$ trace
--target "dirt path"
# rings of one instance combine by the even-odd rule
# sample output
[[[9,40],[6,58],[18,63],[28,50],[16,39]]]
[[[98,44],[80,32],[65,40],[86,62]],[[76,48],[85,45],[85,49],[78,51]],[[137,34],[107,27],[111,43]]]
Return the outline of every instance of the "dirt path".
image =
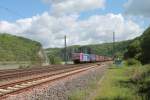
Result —
[[[109,63],[107,66],[106,64],[106,69],[104,70],[102,75],[100,79],[100,80],[97,81],[97,86],[99,87],[104,79],[105,79],[105,74],[107,70],[111,65]],[[92,91],[91,92],[87,98],[86,100],[95,100],[96,95],[97,97],[98,89],[96,89]]]
[[[97,89],[93,91],[91,91],[91,92],[89,96],[88,96],[86,100],[94,100],[95,96],[96,97],[98,90]],[[98,80],[97,86],[100,86],[101,82],[104,80],[105,76],[104,77],[105,72],[99,81]]]

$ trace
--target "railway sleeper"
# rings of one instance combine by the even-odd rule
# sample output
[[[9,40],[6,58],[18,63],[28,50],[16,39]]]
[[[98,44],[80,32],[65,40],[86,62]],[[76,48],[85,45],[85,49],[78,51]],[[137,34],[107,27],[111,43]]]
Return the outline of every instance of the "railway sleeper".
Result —
[[[20,88],[12,87],[7,87],[7,90],[18,90]]]
[[[8,93],[12,91],[13,90],[1,89],[0,88],[0,93],[4,94],[2,93]]]

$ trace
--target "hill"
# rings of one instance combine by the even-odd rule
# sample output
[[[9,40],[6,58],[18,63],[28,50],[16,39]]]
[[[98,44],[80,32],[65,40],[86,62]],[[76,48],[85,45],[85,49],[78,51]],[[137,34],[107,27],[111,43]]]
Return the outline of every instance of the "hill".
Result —
[[[150,49],[150,27],[148,28],[147,28],[141,36],[134,39],[132,41],[127,48],[127,52],[125,54],[125,58],[134,58],[140,61],[144,64],[150,63],[150,51],[149,53]]]
[[[15,36],[8,34],[0,34],[0,62],[29,62],[33,64],[41,62],[43,59],[40,54],[41,51],[42,53],[41,48],[42,48],[40,43],[32,40],[21,37]]]
[[[78,52],[79,50],[84,52],[85,53],[90,53],[88,52],[90,48],[90,52],[94,54],[109,56],[113,56],[113,52],[115,52],[116,55],[123,57],[123,55],[127,50],[128,45],[131,43],[131,40],[127,40],[129,41],[125,41],[117,42],[115,44],[115,51],[113,51],[113,43],[109,43],[97,44],[85,45],[81,46],[81,45],[68,46],[67,49],[67,57],[68,61],[71,60],[71,53],[74,52]],[[45,50],[47,53],[49,57],[50,59],[51,57],[51,56],[59,58],[62,60],[64,60],[64,49],[62,48],[49,48]]]

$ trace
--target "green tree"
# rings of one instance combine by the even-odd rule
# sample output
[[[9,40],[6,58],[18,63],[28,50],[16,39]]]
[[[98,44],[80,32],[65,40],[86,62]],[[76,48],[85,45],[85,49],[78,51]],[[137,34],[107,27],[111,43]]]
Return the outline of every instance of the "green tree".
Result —
[[[150,63],[150,26],[143,34],[141,43],[142,53],[142,62],[145,63]]]
[[[125,58],[132,58],[139,59],[141,55],[141,51],[140,40],[138,39],[134,40],[127,48],[128,49],[126,53],[125,54]]]

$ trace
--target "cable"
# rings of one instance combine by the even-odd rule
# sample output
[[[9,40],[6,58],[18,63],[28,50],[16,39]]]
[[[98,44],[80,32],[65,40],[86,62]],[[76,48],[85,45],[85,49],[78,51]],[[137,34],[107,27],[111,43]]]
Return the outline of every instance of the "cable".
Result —
[[[6,7],[4,7],[0,5],[0,8],[6,10],[6,11],[11,13],[15,15],[20,17],[24,17],[24,16],[10,9]]]

